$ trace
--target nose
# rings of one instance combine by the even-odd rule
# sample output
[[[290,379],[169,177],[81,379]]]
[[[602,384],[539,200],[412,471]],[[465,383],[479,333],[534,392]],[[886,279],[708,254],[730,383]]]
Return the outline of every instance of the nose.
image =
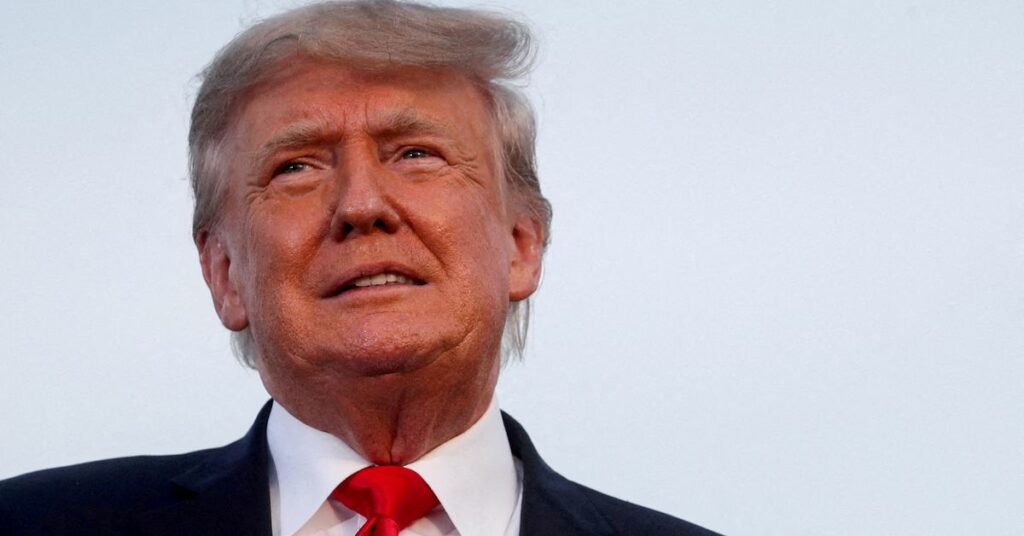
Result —
[[[338,240],[343,240],[360,235],[367,235],[378,232],[389,234],[395,233],[399,229],[400,218],[386,190],[387,171],[378,159],[375,151],[362,151],[358,154],[348,151],[342,155],[339,168],[337,205],[334,212],[331,224],[332,235]]]

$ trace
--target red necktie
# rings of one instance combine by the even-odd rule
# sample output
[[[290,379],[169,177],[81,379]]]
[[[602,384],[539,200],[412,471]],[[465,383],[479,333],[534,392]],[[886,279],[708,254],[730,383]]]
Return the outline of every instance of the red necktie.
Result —
[[[398,536],[400,531],[432,510],[440,502],[427,484],[415,471],[399,466],[375,466],[365,468],[353,474],[338,486],[332,493],[332,497],[366,518],[367,522],[359,531],[356,536]]]

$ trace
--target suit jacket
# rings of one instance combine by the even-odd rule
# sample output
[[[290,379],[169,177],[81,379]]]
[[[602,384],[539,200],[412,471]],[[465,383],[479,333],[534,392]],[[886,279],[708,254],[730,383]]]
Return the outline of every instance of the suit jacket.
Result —
[[[31,473],[0,482],[0,535],[238,535],[271,536],[271,520],[268,482],[269,458],[265,429],[271,406],[269,402],[261,411],[253,426],[243,438],[223,447],[170,456],[144,456],[114,459]],[[656,535],[711,536],[715,533],[662,513],[607,496],[566,479],[551,469],[540,457],[523,428],[504,412],[503,419],[513,454],[523,463],[523,497],[520,534],[524,536],[567,536]]]

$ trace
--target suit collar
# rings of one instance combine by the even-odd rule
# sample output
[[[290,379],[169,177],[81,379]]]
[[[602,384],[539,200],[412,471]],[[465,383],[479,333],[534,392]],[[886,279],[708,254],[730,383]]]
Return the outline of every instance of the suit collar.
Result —
[[[512,452],[523,464],[523,497],[520,534],[532,536],[568,536],[573,535],[600,536],[616,534],[614,530],[583,492],[583,488],[555,472],[541,458],[522,426],[506,413],[501,412]]]
[[[258,536],[271,536],[271,525],[269,489],[269,458],[265,427],[272,407],[269,401],[261,410],[254,424],[243,438],[224,447],[208,450],[199,462],[173,478],[175,500],[170,505],[140,514],[135,520],[140,533],[149,535],[212,534],[244,534]],[[557,474],[542,459],[522,426],[503,411],[502,417],[512,453],[523,465],[523,496],[520,534],[532,536],[599,536],[614,535],[614,530],[586,496],[582,487]]]
[[[224,447],[207,450],[201,461],[172,479],[176,501],[164,507],[141,514],[136,520],[141,532],[148,535],[215,534],[243,534],[261,536],[271,536],[271,524],[269,494],[269,459],[266,438],[266,423],[272,406],[269,401],[261,410],[255,422],[244,437]]]

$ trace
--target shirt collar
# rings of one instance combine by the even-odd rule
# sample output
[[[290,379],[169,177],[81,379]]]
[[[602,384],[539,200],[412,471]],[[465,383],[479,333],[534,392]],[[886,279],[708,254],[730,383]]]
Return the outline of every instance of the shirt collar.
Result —
[[[514,462],[495,397],[481,418],[466,431],[444,443],[407,466],[421,475],[437,496],[446,513],[461,536],[487,536],[504,533],[518,503],[519,485]],[[278,492],[278,509],[281,534],[294,534],[317,512],[336,486],[350,475],[371,464],[338,438],[304,424],[275,402],[267,426],[267,436]]]
[[[420,474],[430,486],[461,536],[488,536],[504,534],[518,502],[518,481],[515,465],[495,396],[484,414],[473,426],[407,466]]]
[[[337,485],[353,473],[371,464],[365,460],[345,443],[334,436],[311,427],[295,418],[282,406],[274,402],[267,424],[267,439],[278,491],[278,508],[280,535],[294,535],[317,511]]]

